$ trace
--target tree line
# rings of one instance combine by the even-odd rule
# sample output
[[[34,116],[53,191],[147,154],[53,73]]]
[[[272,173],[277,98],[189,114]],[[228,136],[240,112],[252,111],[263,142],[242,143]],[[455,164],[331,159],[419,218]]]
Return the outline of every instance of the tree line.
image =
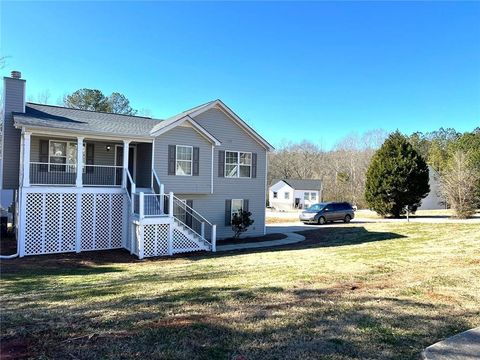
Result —
[[[366,195],[367,173],[372,163],[372,159],[387,139],[395,135],[398,146],[405,147],[407,143],[415,153],[407,160],[407,154],[401,150],[396,161],[409,162],[410,171],[418,156],[427,164],[431,165],[439,175],[442,186],[442,194],[450,204],[458,207],[459,202],[472,203],[466,207],[476,208],[480,194],[480,127],[470,132],[460,133],[451,128],[441,129],[425,133],[417,132],[410,135],[404,135],[397,132],[390,134],[382,130],[372,130],[361,135],[352,134],[345,137],[336,143],[332,150],[324,151],[321,146],[309,141],[293,142],[285,142],[276,150],[269,154],[269,171],[268,178],[269,184],[276,178],[320,179],[323,184],[323,201],[347,201],[361,208],[372,207],[373,198]],[[410,204],[413,211],[418,206],[418,202]],[[383,164],[390,155],[386,155],[379,161]],[[395,215],[404,210],[394,210]],[[469,216],[466,212],[462,216]]]
[[[361,208],[366,207],[364,192],[366,179],[365,175],[373,155],[389,134],[383,130],[377,129],[361,134],[353,133],[343,138],[335,144],[332,150],[325,151],[321,146],[306,140],[297,143],[293,142],[284,142],[273,152],[269,154],[269,162],[268,183],[271,184],[274,179],[292,178],[297,179],[321,179],[323,188],[322,201],[347,201]]]

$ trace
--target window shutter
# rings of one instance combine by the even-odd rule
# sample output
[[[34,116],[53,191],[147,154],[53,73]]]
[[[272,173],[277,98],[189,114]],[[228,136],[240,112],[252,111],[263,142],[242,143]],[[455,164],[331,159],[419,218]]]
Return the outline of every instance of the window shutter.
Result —
[[[252,178],[256,178],[257,176],[257,155],[256,153],[252,153]]]
[[[231,203],[232,203],[231,199],[226,199],[225,202],[225,226],[230,226],[231,224]]]
[[[43,163],[48,163],[49,159],[49,141],[47,140],[40,140],[40,152],[39,161]],[[40,165],[39,170],[39,171],[43,172],[47,172],[48,170],[48,165]]]
[[[192,175],[194,176],[198,176],[199,174],[199,147],[193,147],[193,164]]]
[[[248,199],[244,199],[243,202],[243,211],[249,211],[249,201]]]
[[[176,151],[176,146],[174,145],[169,145],[168,148],[168,175],[175,175],[176,171],[175,171]]]
[[[89,165],[94,165],[94,144],[92,143],[87,143],[86,146],[86,164]],[[86,168],[86,173],[93,173],[94,171],[94,167],[88,166]]]
[[[193,200],[186,200],[187,209],[186,210],[186,225],[190,227],[192,227],[192,210],[190,209],[193,209]]]
[[[218,163],[218,177],[223,177],[225,176],[224,172],[225,168],[225,152],[224,150],[220,150],[219,152]]]

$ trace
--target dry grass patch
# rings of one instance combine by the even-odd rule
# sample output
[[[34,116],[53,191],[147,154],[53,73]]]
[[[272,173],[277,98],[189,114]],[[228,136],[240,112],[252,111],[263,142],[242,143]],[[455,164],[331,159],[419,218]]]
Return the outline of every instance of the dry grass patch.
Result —
[[[266,250],[194,255],[165,259],[134,261],[124,252],[114,256],[104,253],[28,258],[3,263],[1,284],[2,344],[15,344],[11,348],[26,357],[97,359],[102,358],[229,359],[271,359],[286,358],[309,359],[343,359],[366,358],[398,359],[417,358],[422,348],[445,337],[474,326],[480,322],[480,226],[465,224],[408,224],[377,223],[316,229],[305,233],[307,240],[303,243]]]

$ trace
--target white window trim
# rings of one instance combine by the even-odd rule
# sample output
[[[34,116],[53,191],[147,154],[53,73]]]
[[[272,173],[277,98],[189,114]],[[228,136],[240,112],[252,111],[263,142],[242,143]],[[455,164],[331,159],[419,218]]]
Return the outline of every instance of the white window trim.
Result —
[[[77,159],[75,155],[75,162],[73,163],[68,163],[68,147],[72,144],[78,147],[78,143],[75,141],[49,139],[48,154],[48,172],[52,172],[55,173],[59,172],[64,173],[62,172],[72,173],[71,171],[67,171],[69,168],[69,166],[75,166],[75,173],[77,170],[77,165],[76,161]],[[50,152],[51,146],[50,147],[51,142],[64,143],[66,144],[66,155],[64,156],[52,156]],[[55,157],[60,158],[60,157],[65,158],[65,163],[63,164],[53,164],[51,161],[51,157]],[[64,166],[66,171],[51,170],[51,166]],[[83,142],[83,147],[84,147],[82,155],[84,158],[84,164],[85,162],[85,155],[86,157],[85,150],[85,142]],[[85,172],[85,169],[83,169],[83,172]]]
[[[313,201],[317,201],[318,197],[316,192],[311,192],[310,195],[310,200]],[[312,195],[314,195],[315,199],[313,199]]]
[[[284,200],[290,200],[290,192],[284,192]]]
[[[193,176],[193,146],[187,145],[176,145],[175,158],[175,175],[178,176]],[[178,149],[179,147],[183,147],[190,148],[191,154],[191,160],[178,160]],[[190,162],[191,166],[190,167],[190,174],[179,174],[177,171],[177,162],[179,161],[186,162]]]
[[[273,194],[273,198],[277,199],[278,197],[278,192],[274,191]]]
[[[233,219],[233,202],[236,201],[241,201],[241,209],[243,212],[244,206],[244,199],[231,199],[231,206],[230,210],[231,214],[231,222]]]
[[[225,150],[225,159],[224,170],[225,178],[234,178],[251,179],[252,177],[252,168],[253,154],[252,152],[244,151]],[[227,154],[228,152],[233,153],[237,153],[237,163],[235,164],[237,167],[237,176],[227,176],[227,165],[234,165],[233,163],[229,163],[227,164]],[[240,154],[250,154],[250,165],[240,164]],[[240,165],[243,166],[249,166],[250,168],[249,176],[248,177],[244,176],[240,176]]]

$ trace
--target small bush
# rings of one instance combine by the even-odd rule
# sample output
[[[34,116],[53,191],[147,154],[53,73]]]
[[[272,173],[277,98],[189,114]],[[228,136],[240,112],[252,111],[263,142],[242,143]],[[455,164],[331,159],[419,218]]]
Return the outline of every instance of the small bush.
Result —
[[[247,231],[248,227],[252,225],[254,222],[254,220],[250,218],[252,214],[248,211],[243,210],[236,213],[234,213],[232,218],[231,225],[232,229],[234,232],[234,239],[238,239],[243,232]]]

